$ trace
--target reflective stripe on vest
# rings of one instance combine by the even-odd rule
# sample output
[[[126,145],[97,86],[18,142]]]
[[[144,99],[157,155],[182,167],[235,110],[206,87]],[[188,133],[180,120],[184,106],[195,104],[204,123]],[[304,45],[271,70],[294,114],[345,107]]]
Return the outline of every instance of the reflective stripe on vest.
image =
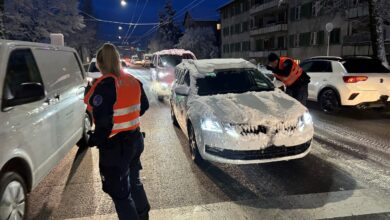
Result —
[[[277,78],[281,81],[287,86],[291,86],[302,74],[303,71],[295,61],[287,57],[280,57],[279,64],[279,69],[282,70],[284,69],[284,62],[287,60],[292,60],[293,64],[289,75],[287,76],[283,76],[276,74],[274,74],[276,78]]]
[[[112,77],[115,81],[116,95],[116,101],[113,107],[114,112],[113,117],[113,127],[110,136],[111,137],[119,132],[133,130],[139,127],[140,123],[140,110],[141,106],[140,102],[141,96],[141,88],[139,82],[133,77],[127,74],[121,73],[120,77],[110,74],[105,75],[101,77],[94,83],[89,92],[85,95],[84,102],[88,105],[87,109],[92,113],[93,107],[90,103],[90,99],[92,96],[97,85],[103,80],[108,77]]]

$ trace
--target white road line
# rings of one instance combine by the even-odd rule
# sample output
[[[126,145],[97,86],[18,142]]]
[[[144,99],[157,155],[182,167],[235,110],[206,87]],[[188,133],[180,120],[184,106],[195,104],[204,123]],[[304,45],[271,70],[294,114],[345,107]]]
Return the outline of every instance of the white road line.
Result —
[[[257,219],[313,219],[343,217],[361,215],[390,212],[390,198],[383,195],[379,192],[371,189],[364,189],[360,190],[355,190],[334,192],[286,196],[234,202],[225,202],[202,205],[174,208],[154,210],[150,211],[150,219],[153,220],[192,220],[203,219],[201,220],[224,219],[232,220]],[[113,219],[117,219],[116,213],[108,215],[94,216],[73,219],[71,220]]]

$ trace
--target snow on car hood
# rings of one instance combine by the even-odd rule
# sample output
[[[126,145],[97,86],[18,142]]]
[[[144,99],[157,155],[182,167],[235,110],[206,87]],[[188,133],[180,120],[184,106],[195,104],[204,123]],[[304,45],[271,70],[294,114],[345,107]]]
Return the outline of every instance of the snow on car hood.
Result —
[[[197,96],[191,101],[190,105],[189,113],[200,114],[204,117],[210,117],[225,123],[246,124],[256,125],[265,124],[276,124],[282,121],[298,120],[296,119],[301,116],[307,109],[297,101],[278,89],[277,91],[265,92],[250,92],[239,94],[228,94],[209,96]]]

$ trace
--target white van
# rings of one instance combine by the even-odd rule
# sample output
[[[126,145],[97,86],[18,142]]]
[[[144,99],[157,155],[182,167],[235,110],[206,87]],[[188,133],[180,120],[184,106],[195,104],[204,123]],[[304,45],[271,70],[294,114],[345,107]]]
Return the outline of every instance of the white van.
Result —
[[[0,94],[1,98],[0,125],[0,219],[22,219],[26,213],[27,201],[26,196],[77,143],[81,146],[86,146],[88,139],[87,131],[89,131],[91,123],[90,117],[86,113],[86,106],[83,101],[86,83],[82,66],[76,51],[66,47],[17,41],[10,41],[0,40]]]

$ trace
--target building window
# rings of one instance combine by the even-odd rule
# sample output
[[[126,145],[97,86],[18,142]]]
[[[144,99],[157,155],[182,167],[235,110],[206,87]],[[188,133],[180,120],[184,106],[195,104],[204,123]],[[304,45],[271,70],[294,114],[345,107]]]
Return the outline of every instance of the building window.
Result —
[[[241,12],[241,8],[240,4],[237,4],[235,7],[235,15],[239,15]]]
[[[242,32],[247,32],[249,29],[249,22],[243,22],[242,25]]]
[[[286,47],[286,38],[283,36],[279,37],[277,39],[277,48],[280,49],[285,49]]]
[[[230,17],[236,16],[235,15],[235,8],[233,5],[230,9]]]
[[[264,48],[264,43],[262,39],[257,39],[255,42],[255,50],[258,51],[262,51]]]
[[[275,46],[275,38],[268,38],[270,39],[265,39],[264,42],[264,48],[265,50],[269,50],[276,49]]]
[[[236,43],[235,46],[235,50],[236,52],[240,52],[241,50],[241,43]]]
[[[289,35],[289,46],[290,48],[294,48],[295,35]]]
[[[234,25],[230,26],[230,34],[233,35],[234,33],[234,26],[232,26]]]
[[[294,37],[294,47],[299,47],[300,44],[299,39],[300,41],[299,35],[300,34],[295,34]]]
[[[222,14],[223,18],[223,19],[227,19],[229,16],[229,14],[227,10],[224,10]]]
[[[299,45],[302,47],[310,46],[310,36],[311,36],[310,32],[305,32],[307,33],[303,33],[299,34]]]
[[[243,42],[242,43],[242,51],[250,51],[250,41],[245,41]]]
[[[324,34],[325,36],[324,31],[319,31],[317,34],[317,44],[319,45],[323,45],[324,43]]]
[[[301,10],[301,16],[305,18],[310,18],[312,15],[312,3],[310,2],[306,4],[304,4],[302,5]]]
[[[310,45],[318,45],[317,42],[318,37],[317,36],[317,32],[311,32],[310,39]]]
[[[236,24],[235,27],[235,34],[237,34],[241,33],[241,24]]]
[[[231,44],[230,45],[230,51],[231,53],[235,51],[235,48],[233,43]]]
[[[341,32],[340,28],[335,28],[330,34],[330,44],[340,44],[340,32]]]
[[[225,53],[229,53],[229,44],[225,44],[223,47],[223,52]]]
[[[249,1],[245,0],[247,1],[244,1],[243,6],[243,12],[244,12],[248,11],[250,7],[249,6]]]
[[[228,36],[229,34],[229,27],[227,27],[223,29],[223,36]]]
[[[296,21],[301,19],[301,6],[296,6],[298,7],[294,7],[290,9],[290,20],[292,21]]]

